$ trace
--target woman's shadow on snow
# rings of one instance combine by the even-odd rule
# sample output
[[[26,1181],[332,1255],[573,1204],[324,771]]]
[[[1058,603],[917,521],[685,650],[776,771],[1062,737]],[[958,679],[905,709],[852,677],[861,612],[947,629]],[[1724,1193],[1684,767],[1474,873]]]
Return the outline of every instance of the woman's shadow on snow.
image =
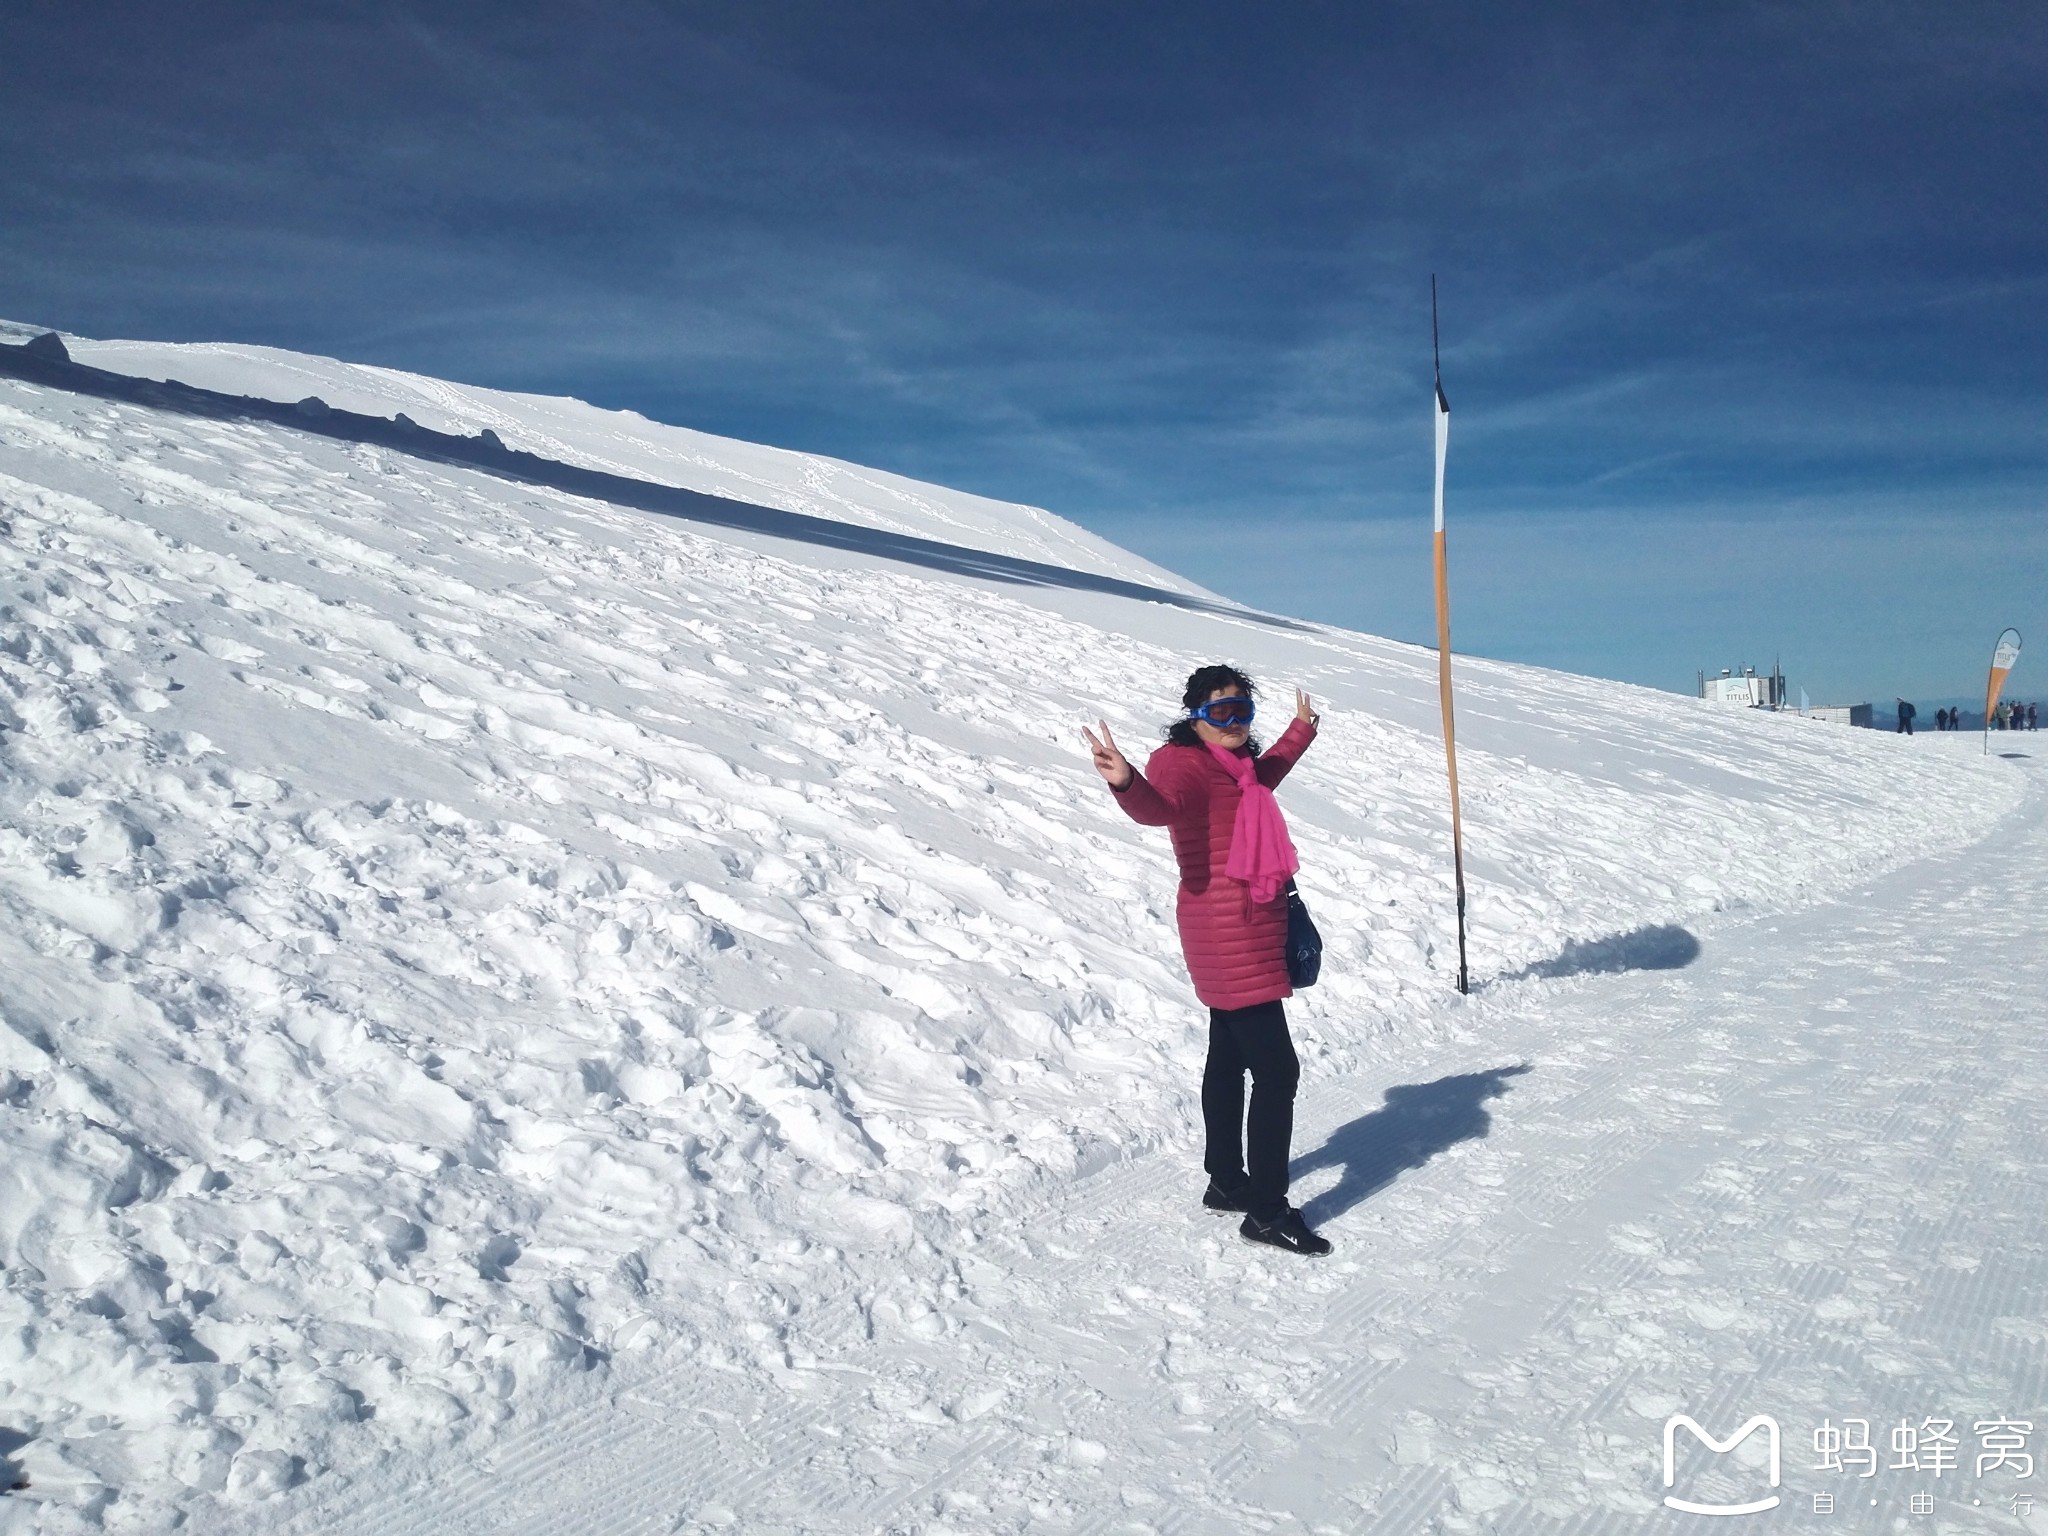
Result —
[[[1289,1171],[1294,1179],[1335,1165],[1344,1168],[1337,1186],[1311,1200],[1302,1210],[1312,1225],[1339,1217],[1392,1183],[1402,1172],[1419,1167],[1458,1142],[1486,1137],[1492,1122],[1485,1104],[1509,1091],[1511,1079],[1534,1069],[1525,1063],[1481,1072],[1454,1075],[1423,1084],[1402,1085],[1386,1090],[1384,1106],[1337,1129],[1322,1148],[1294,1160]]]

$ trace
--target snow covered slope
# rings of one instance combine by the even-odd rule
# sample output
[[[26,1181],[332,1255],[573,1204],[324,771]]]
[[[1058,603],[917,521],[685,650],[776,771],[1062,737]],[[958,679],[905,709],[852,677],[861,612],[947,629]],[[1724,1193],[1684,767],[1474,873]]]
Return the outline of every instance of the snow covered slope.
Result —
[[[457,384],[404,372],[236,343],[170,344],[66,336],[67,350],[82,363],[141,378],[178,380],[198,387],[288,402],[316,396],[332,408],[388,417],[403,413],[426,428],[468,436],[490,428],[510,447],[568,463],[782,509],[1191,592],[1203,590],[1043,509],[1007,504],[822,457],[723,438],[568,399],[532,396]],[[0,322],[0,341],[21,341],[38,329]]]
[[[1196,662],[1232,658],[1266,683],[1272,715],[1297,683],[1320,700],[1325,732],[1282,794],[1329,949],[1323,984],[1292,1007],[1309,1077],[1326,1081],[1418,1049],[1483,999],[1579,972],[1682,966],[1726,912],[1803,905],[1904,860],[1971,840],[2020,798],[2011,764],[1579,678],[1478,661],[1459,665],[1476,1000],[1455,999],[1433,655],[1356,633],[1174,605],[1185,586],[1043,514],[588,410],[243,349],[133,349],[130,361],[230,391],[446,411],[541,451],[1158,584],[1160,600],[946,575],[841,548],[718,532],[370,447],[0,382],[0,1451],[32,1486],[0,1502],[0,1529],[161,1528],[169,1519],[366,1477],[393,1447],[489,1450],[495,1432],[648,1356],[776,1395],[863,1366],[844,1341],[947,1336],[963,1245],[1064,1182],[1156,1151],[1190,1179],[1204,1021],[1179,969],[1165,838],[1124,820],[1089,769],[1077,726],[1103,715],[1139,756]],[[902,1404],[883,1394],[874,1411],[979,1416],[990,1404]]]

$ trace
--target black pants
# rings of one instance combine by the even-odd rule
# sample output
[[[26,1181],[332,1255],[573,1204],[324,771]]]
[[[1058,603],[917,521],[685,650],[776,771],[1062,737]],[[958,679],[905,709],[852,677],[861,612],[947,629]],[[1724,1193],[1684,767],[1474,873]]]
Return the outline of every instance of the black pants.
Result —
[[[1294,1100],[1299,1078],[1299,1062],[1288,1032],[1282,1002],[1277,1000],[1233,1010],[1211,1009],[1211,1032],[1201,1094],[1207,1141],[1205,1169],[1219,1189],[1232,1190],[1249,1185],[1251,1214],[1261,1221],[1274,1221],[1285,1212]],[[1249,1071],[1253,1082],[1248,1126],[1245,1115],[1244,1074]]]

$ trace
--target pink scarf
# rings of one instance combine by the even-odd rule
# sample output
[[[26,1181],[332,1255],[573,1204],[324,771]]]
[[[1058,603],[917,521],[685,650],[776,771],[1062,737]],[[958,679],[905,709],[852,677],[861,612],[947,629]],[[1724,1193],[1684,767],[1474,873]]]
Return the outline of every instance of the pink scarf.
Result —
[[[1272,790],[1257,781],[1256,760],[1208,742],[1208,750],[1237,779],[1241,792],[1225,874],[1248,884],[1253,902],[1264,904],[1277,900],[1288,879],[1299,869],[1298,857]]]

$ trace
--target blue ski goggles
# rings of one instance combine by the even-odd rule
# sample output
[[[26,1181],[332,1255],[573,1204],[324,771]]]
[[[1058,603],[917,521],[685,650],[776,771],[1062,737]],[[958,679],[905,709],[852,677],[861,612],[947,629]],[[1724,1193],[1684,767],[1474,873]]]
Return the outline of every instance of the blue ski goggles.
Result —
[[[1254,702],[1246,697],[1213,699],[1189,710],[1187,718],[1191,720],[1200,719],[1219,729],[1249,724],[1255,716]]]

